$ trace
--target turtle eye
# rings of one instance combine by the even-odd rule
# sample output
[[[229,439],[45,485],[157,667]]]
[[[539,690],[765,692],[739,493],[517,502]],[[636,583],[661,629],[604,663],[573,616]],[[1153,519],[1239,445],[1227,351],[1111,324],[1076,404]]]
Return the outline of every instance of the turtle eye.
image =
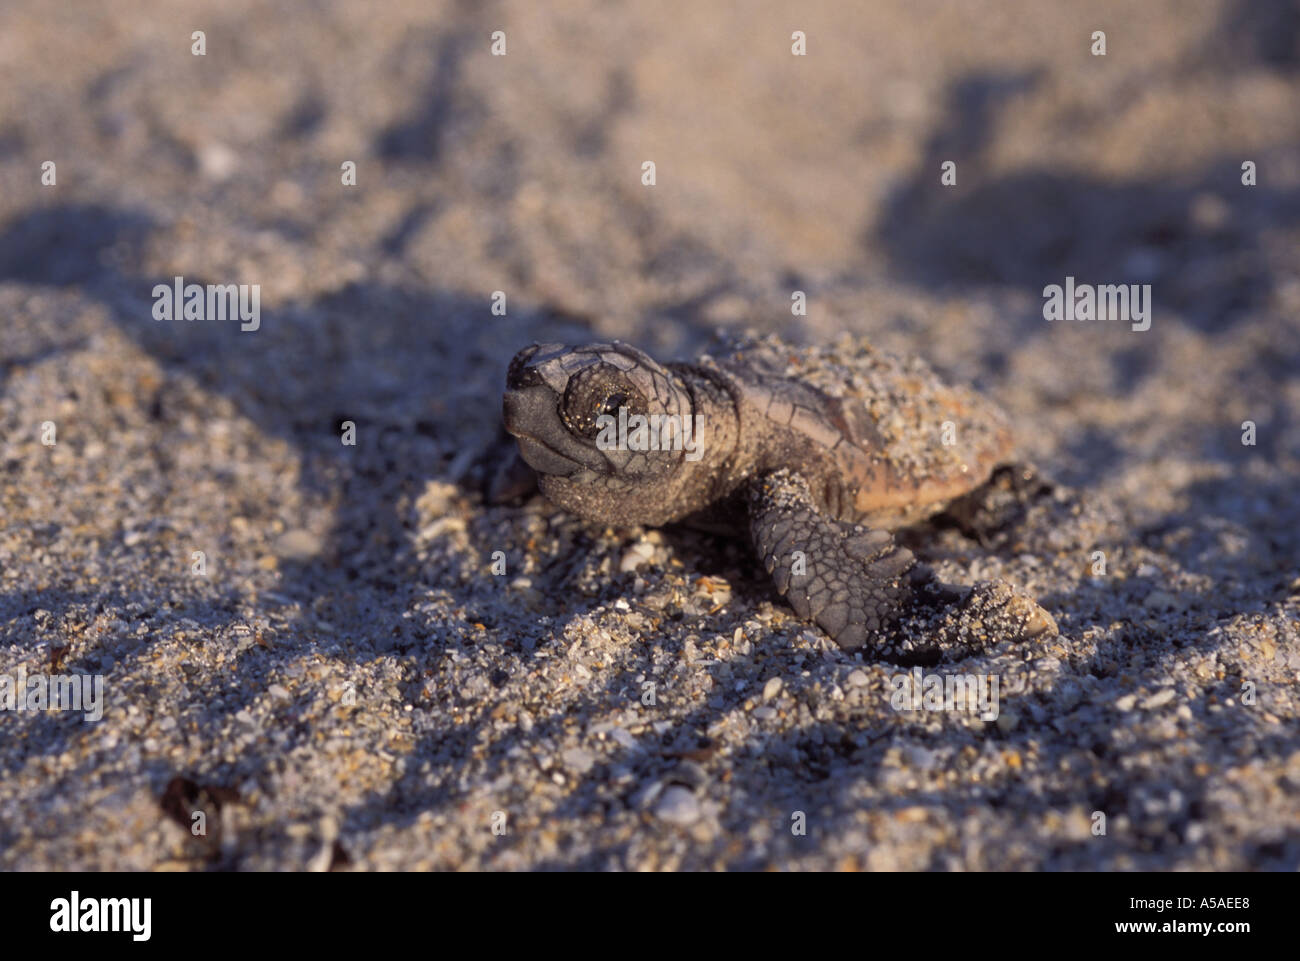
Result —
[[[608,394],[601,408],[601,413],[617,416],[618,408],[628,406],[629,397],[626,391],[617,391]]]
[[[585,369],[569,380],[562,402],[561,415],[566,427],[574,434],[589,439],[597,438],[601,428],[598,419],[603,415],[617,417],[621,408],[626,408],[629,414],[647,412],[644,396],[620,371],[605,364]]]

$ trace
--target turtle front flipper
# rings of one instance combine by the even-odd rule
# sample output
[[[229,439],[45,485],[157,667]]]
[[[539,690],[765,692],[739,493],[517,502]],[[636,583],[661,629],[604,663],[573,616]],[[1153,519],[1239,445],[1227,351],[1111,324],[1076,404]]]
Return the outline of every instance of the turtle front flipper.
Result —
[[[818,511],[805,478],[790,470],[779,470],[752,482],[749,493],[749,524],[752,543],[777,588],[800,616],[815,622],[845,650],[855,650],[868,643],[883,654],[917,653],[931,646],[951,655],[974,651],[993,639],[1026,639],[1057,630],[1052,618],[1027,596],[1002,582],[981,582],[967,589],[940,582],[887,532],[838,521]]]
[[[777,588],[801,617],[814,621],[844,649],[856,649],[869,642],[887,647],[891,629],[916,591],[911,577],[918,564],[911,551],[895,544],[891,534],[840,522],[818,512],[805,479],[790,470],[779,470],[752,482],[749,494],[749,524],[752,543]]]

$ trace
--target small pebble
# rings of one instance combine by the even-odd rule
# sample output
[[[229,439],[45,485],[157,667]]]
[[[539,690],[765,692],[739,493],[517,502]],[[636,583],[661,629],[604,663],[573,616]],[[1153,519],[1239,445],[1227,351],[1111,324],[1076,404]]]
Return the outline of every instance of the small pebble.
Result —
[[[625,748],[630,749],[637,747],[637,739],[631,734],[623,728],[615,727],[608,732],[609,737]]]
[[[596,760],[596,756],[584,748],[568,748],[562,754],[563,763],[579,775],[586,774],[593,766]]]
[[[275,542],[275,553],[279,558],[292,561],[305,561],[315,557],[324,549],[321,540],[309,531],[301,529],[284,532]]]
[[[1149,710],[1158,708],[1167,704],[1174,700],[1176,696],[1175,691],[1171,688],[1166,688],[1147,698],[1142,703],[1142,709]]]
[[[680,826],[688,826],[695,823],[701,815],[699,803],[692,792],[684,786],[672,785],[664,790],[655,807],[655,817],[668,823]]]
[[[654,545],[643,540],[637,542],[629,547],[622,556],[619,567],[621,572],[630,572],[653,562],[655,551]]]

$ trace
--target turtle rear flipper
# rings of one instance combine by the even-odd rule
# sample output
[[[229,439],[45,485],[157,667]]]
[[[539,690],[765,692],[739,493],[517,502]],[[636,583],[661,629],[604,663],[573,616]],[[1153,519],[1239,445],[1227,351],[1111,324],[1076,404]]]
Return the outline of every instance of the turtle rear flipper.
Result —
[[[1033,505],[1052,494],[1054,487],[1032,464],[1012,463],[997,467],[987,482],[969,493],[950,502],[936,518],[939,523],[953,526],[965,536],[976,541],[987,550],[999,540],[1011,536],[1012,532],[1023,523],[1026,514]]]
[[[792,470],[779,470],[752,482],[749,493],[749,524],[752,543],[777,588],[800,616],[814,621],[842,648],[852,651],[868,644],[882,653],[911,654],[932,646],[944,654],[968,653],[985,645],[989,638],[1027,639],[1057,630],[1053,619],[1027,596],[1002,582],[981,582],[970,588],[944,584],[887,532],[839,521],[818,511],[806,480]]]

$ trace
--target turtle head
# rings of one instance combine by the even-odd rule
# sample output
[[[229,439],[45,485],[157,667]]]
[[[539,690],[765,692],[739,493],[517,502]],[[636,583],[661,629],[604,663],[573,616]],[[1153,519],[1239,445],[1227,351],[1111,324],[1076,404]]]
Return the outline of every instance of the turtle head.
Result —
[[[682,488],[690,466],[702,456],[692,395],[681,377],[637,349],[618,342],[575,347],[553,344],[535,344],[518,353],[510,365],[503,402],[504,427],[518,440],[521,456],[538,473],[541,490],[552,502],[587,519],[617,525],[664,524],[698,508],[683,502]]]

